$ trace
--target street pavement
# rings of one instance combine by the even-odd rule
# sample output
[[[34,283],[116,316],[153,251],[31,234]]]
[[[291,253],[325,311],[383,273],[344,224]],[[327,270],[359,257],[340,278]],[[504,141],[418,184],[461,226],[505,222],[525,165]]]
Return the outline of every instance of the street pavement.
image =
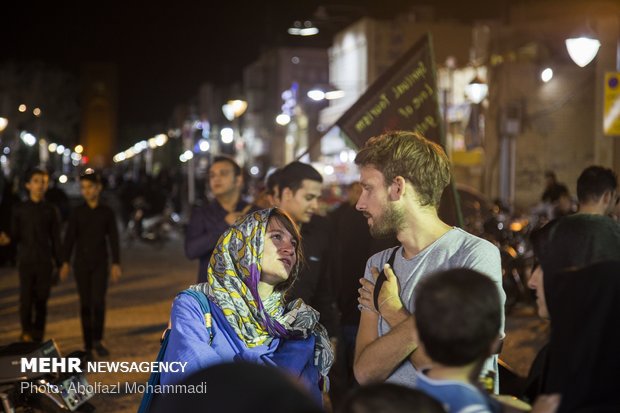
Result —
[[[162,246],[134,242],[130,245],[123,245],[122,252],[123,278],[108,289],[105,336],[104,340],[112,355],[97,360],[138,362],[155,360],[159,347],[159,339],[167,324],[171,304],[175,294],[195,282],[198,262],[185,259],[181,236],[177,235]],[[537,318],[532,307],[522,306],[516,308],[507,318],[506,329],[507,333],[501,356],[519,375],[526,375],[530,364],[548,334],[548,325]],[[70,279],[54,288],[48,306],[48,316],[46,338],[53,338],[64,355],[82,348],[78,298],[74,280]],[[17,271],[13,268],[0,268],[0,345],[5,345],[18,340],[20,332],[18,306],[19,301]],[[142,394],[120,394],[97,394],[91,400],[98,412],[136,413]],[[87,377],[90,383],[114,384],[118,382],[125,383],[145,383],[148,379],[148,373],[89,373]]]

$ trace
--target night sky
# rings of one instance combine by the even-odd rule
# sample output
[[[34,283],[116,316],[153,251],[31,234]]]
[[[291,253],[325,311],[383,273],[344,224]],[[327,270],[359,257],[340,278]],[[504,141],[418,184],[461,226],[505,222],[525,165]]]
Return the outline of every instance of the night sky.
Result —
[[[120,122],[121,126],[151,122],[165,123],[176,104],[186,102],[196,94],[199,85],[206,81],[221,85],[240,80],[243,67],[258,58],[261,48],[276,45],[326,47],[331,44],[331,35],[341,21],[335,21],[322,32],[323,36],[301,38],[288,35],[285,31],[292,21],[310,17],[320,4],[356,5],[364,9],[366,14],[377,17],[388,17],[414,3],[414,1],[367,0],[330,2],[313,0],[269,1],[191,1],[167,0],[159,2],[141,2],[101,0],[75,2],[35,1],[4,2],[0,24],[1,45],[0,60],[32,61],[36,60],[78,73],[81,62],[116,62],[119,72],[119,84]],[[451,5],[449,0],[431,1],[440,7],[438,15],[456,15],[460,18],[486,17],[502,11],[498,1],[483,1],[479,12],[462,2]],[[361,13],[352,9],[351,14]]]

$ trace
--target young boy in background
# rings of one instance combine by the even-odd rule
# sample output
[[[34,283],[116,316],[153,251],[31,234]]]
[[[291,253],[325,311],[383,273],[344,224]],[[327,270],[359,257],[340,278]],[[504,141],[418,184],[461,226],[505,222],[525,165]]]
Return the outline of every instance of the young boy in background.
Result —
[[[73,268],[80,300],[82,329],[85,349],[91,358],[93,350],[100,356],[108,356],[109,352],[102,342],[103,336],[105,313],[105,298],[108,282],[108,243],[110,248],[112,265],[109,272],[112,282],[117,282],[121,275],[118,229],[114,211],[108,206],[100,203],[100,195],[102,188],[100,175],[90,168],[80,176],[80,187],[85,203],[75,208],[70,215],[64,241],[64,262],[60,273],[61,281],[69,276],[71,257],[74,251]]]
[[[496,404],[477,387],[479,371],[485,359],[494,352],[499,344],[499,332],[501,321],[501,305],[496,286],[490,278],[476,271],[463,268],[457,268],[433,274],[420,281],[415,293],[415,319],[421,346],[432,361],[431,368],[419,371],[416,387],[441,401],[447,408],[448,412],[459,412],[466,408],[473,409],[475,405],[481,411],[495,411]]]
[[[16,244],[18,249],[17,257],[20,286],[20,318],[22,330],[20,340],[25,342],[36,341],[43,341],[45,329],[47,310],[47,304],[53,282],[53,274],[61,264],[60,225],[60,218],[58,210],[50,203],[44,200],[49,181],[49,176],[47,172],[36,168],[27,173],[25,186],[28,191],[28,199],[20,204],[13,213],[10,234],[0,233],[0,245],[7,245],[12,242]]]
[[[496,353],[501,341],[498,333],[501,322],[501,303],[495,284],[492,279],[474,270],[463,268],[457,268],[432,274],[420,281],[415,293],[415,321],[421,346],[431,360],[431,367],[418,371],[415,387],[441,402],[448,413],[466,412],[479,413],[511,412],[530,411],[525,403],[520,404],[513,400],[508,404],[490,396],[479,384],[478,378],[485,360],[492,354]],[[544,395],[539,397],[531,412],[542,413],[550,413],[555,411],[559,404],[559,395]]]

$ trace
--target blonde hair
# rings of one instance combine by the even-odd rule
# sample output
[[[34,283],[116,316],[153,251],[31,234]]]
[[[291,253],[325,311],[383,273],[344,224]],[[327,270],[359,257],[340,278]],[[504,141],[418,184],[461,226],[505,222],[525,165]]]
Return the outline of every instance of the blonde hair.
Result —
[[[451,169],[447,155],[441,146],[427,139],[418,133],[407,131],[394,131],[370,138],[356,156],[355,163],[360,166],[371,166],[381,172],[385,179],[386,186],[390,184],[396,176],[401,176],[412,184],[419,196],[420,205],[425,206],[429,205],[438,208],[442,193],[449,183],[451,178]]]

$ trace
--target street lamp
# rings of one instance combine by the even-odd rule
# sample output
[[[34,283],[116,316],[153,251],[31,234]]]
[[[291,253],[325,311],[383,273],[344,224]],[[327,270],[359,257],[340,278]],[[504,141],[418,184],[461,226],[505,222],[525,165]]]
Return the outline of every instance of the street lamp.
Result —
[[[312,89],[307,92],[307,96],[314,101],[331,100],[339,99],[345,96],[345,92],[344,91],[330,85],[316,87]]]
[[[0,117],[0,134],[8,125],[8,119],[3,117]]]
[[[248,157],[246,141],[242,135],[241,131],[241,127],[239,123],[240,119],[239,118],[244,114],[248,107],[248,102],[240,99],[231,99],[233,100],[228,100],[226,104],[221,107],[225,117],[232,123],[232,128],[226,128],[222,129],[221,138],[222,142],[226,144],[231,144],[234,140],[235,136],[239,138],[235,146],[237,161],[240,165],[244,165]],[[230,129],[230,133],[223,131]]]
[[[483,115],[481,112],[481,104],[487,96],[488,92],[488,86],[485,81],[480,78],[477,73],[476,76],[465,87],[465,94],[467,98],[471,103],[470,123],[471,131],[471,143],[467,145],[469,149],[480,146],[482,142],[481,132],[483,131],[484,119]]]
[[[569,55],[574,62],[580,67],[584,67],[590,63],[596,56],[601,45],[600,41],[592,36],[582,36],[578,37],[565,39],[565,42]]]
[[[285,126],[289,124],[291,120],[291,119],[290,115],[284,113],[280,113],[282,114],[277,115],[275,120],[278,125]]]
[[[319,29],[315,26],[314,26],[310,20],[307,20],[302,23],[301,21],[294,21],[293,26],[288,28],[288,32],[290,35],[305,36],[310,36],[315,35],[319,33]]]
[[[467,96],[472,102],[476,104],[480,104],[486,97],[488,93],[488,85],[477,75],[465,88],[465,92]]]
[[[566,39],[565,44],[569,55],[574,62],[580,67],[584,67],[590,63],[596,56],[601,45],[600,41],[597,38],[596,34],[587,21],[584,31],[580,29],[576,35]]]
[[[238,118],[244,114],[248,106],[248,102],[240,99],[236,99],[234,100],[230,100],[222,106],[222,110],[224,115],[229,121],[233,121],[234,119]]]

